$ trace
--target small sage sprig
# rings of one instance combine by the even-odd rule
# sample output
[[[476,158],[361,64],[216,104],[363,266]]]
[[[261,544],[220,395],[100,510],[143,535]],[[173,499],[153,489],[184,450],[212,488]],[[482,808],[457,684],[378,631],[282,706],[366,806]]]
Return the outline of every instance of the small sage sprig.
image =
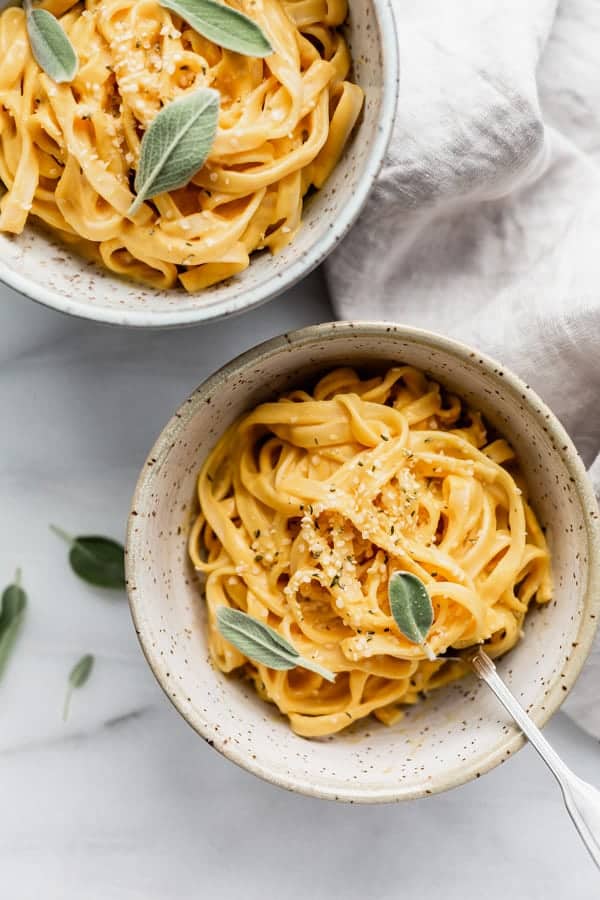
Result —
[[[286,670],[299,666],[314,672],[331,682],[335,681],[335,674],[315,663],[302,657],[292,645],[271,627],[243,611],[223,606],[217,611],[217,626],[223,637],[232,644],[243,654],[253,660],[273,669]]]
[[[3,674],[7,661],[10,656],[23,620],[27,601],[26,594],[21,585],[21,571],[17,569],[14,582],[7,587],[2,594],[0,612],[0,678]]]
[[[63,711],[63,721],[67,720],[69,712],[71,697],[74,689],[77,689],[84,685],[91,673],[94,663],[94,657],[90,654],[86,654],[76,663],[69,674],[68,681],[68,686]]]
[[[140,157],[135,179],[136,197],[127,214],[133,215],[145,200],[161,193],[183,187],[202,166],[213,144],[217,127],[219,107],[219,93],[214,89],[202,88],[172,101],[162,108],[153,120],[144,135],[140,147]]]
[[[70,544],[69,561],[72,569],[82,579],[96,586],[121,589],[125,587],[124,548],[121,544],[109,538],[94,535],[73,537],[59,527],[51,525],[51,530]]]
[[[23,6],[26,16],[26,23],[29,41],[32,53],[39,66],[57,83],[69,82],[73,80],[78,68],[78,61],[76,53],[68,37],[57,19],[47,10],[39,8],[33,8],[31,0],[24,0]]]
[[[242,13],[215,0],[159,0],[160,4],[176,13],[193,27],[198,33],[222,47],[247,56],[262,58],[272,53],[273,49],[268,39],[258,24]]]
[[[412,573],[401,571],[392,573],[388,583],[388,596],[392,615],[398,627],[402,633],[409,641],[421,645],[429,660],[435,660],[436,656],[426,642],[427,635],[433,623],[434,616],[432,602],[426,587],[422,581]]]

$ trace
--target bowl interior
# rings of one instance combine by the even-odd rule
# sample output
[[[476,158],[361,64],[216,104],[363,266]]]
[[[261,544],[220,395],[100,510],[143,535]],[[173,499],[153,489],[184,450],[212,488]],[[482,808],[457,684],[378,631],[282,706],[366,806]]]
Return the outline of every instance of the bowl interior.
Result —
[[[349,17],[346,29],[354,65],[354,78],[366,93],[362,116],[341,160],[324,187],[307,201],[303,217],[303,226],[293,242],[275,257],[265,252],[255,255],[250,266],[235,278],[193,295],[181,290],[161,291],[137,285],[117,277],[73,254],[66,246],[56,243],[46,232],[28,226],[18,238],[0,233],[0,279],[28,296],[69,313],[111,323],[160,327],[194,322],[228,315],[261,303],[288,287],[321,262],[347,230],[360,210],[383,158],[392,124],[397,85],[397,65],[394,26],[389,0],[351,0]]]
[[[564,432],[534,394],[502,370],[440,338],[416,334],[409,338],[401,329],[323,326],[270,342],[262,358],[240,358],[211,379],[182,406],[157,443],[140,477],[130,524],[128,566],[133,614],[145,653],[158,678],[184,716],[206,738],[236,762],[277,783],[317,796],[370,801],[420,796],[462,783],[501,761],[522,744],[488,690],[471,678],[432,695],[391,729],[370,719],[333,738],[309,741],[295,736],[275,708],[259,700],[249,686],[212,668],[206,647],[202,594],[186,559],[186,530],[195,506],[195,480],[204,456],[227,425],[246,409],[334,365],[377,365],[404,362],[423,368],[481,410],[517,450],[529,485],[532,502],[547,532],[553,556],[555,601],[528,616],[525,639],[500,663],[501,674],[537,722],[542,722],[557,708],[575,679],[591,641],[598,596],[590,581],[590,558],[595,555],[594,502],[582,468]]]

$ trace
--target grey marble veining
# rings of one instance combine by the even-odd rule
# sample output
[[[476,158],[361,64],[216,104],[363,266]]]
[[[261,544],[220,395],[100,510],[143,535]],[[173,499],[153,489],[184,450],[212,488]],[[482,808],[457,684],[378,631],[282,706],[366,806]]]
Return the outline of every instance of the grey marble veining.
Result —
[[[198,897],[296,900],[307,896],[386,900],[402,896],[459,898],[485,896],[487,900],[591,900],[598,896],[599,879],[564,812],[555,784],[529,748],[483,779],[445,795],[406,805],[366,808],[329,804],[289,794],[260,782],[209,750],[184,723],[159,690],[141,655],[123,596],[92,589],[74,578],[67,565],[65,547],[47,528],[51,521],[73,531],[108,533],[122,539],[126,513],[137,472],[150,445],[175,406],[211,371],[252,344],[285,330],[333,317],[317,274],[274,302],[242,317],[190,330],[158,333],[124,331],[71,320],[37,306],[3,288],[0,292],[0,407],[3,427],[0,460],[0,577],[5,584],[20,564],[31,603],[16,653],[0,685],[0,899],[5,900],[185,900]],[[559,714],[546,732],[581,777],[600,782],[600,747]],[[95,653],[98,664],[87,686],[73,696],[70,720],[64,725],[61,715],[67,673],[74,662],[87,651]]]

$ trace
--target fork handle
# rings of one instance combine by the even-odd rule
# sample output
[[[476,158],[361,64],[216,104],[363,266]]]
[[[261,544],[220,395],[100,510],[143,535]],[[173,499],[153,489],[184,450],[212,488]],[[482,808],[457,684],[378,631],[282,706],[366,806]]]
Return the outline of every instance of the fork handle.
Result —
[[[579,834],[596,865],[600,870],[600,791],[574,774],[558,755],[500,678],[492,661],[481,649],[470,661],[476,673],[490,688],[518,725],[521,730],[552,772],[560,786],[566,807]]]

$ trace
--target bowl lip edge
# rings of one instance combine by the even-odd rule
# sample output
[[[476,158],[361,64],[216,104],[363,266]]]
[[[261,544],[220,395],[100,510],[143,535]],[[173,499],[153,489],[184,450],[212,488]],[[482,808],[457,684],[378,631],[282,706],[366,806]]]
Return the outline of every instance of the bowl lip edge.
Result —
[[[378,34],[382,76],[379,114],[377,120],[377,132],[365,161],[361,179],[357,188],[347,199],[321,241],[312,245],[278,275],[267,276],[263,283],[247,290],[241,289],[232,297],[207,305],[181,311],[177,309],[159,313],[143,309],[123,310],[110,307],[96,308],[85,302],[67,298],[54,290],[32,281],[0,259],[0,282],[35,302],[73,317],[113,326],[153,329],[188,327],[227,318],[261,306],[295,285],[322,263],[346,235],[360,214],[383,166],[393,130],[399,92],[400,65],[396,23],[391,0],[372,0]],[[251,298],[248,303],[245,299],[249,294]]]
[[[444,350],[460,361],[480,361],[486,373],[513,392],[525,396],[527,404],[535,418],[550,428],[557,440],[557,453],[574,479],[578,500],[586,526],[586,540],[588,552],[587,581],[574,652],[567,653],[549,692],[530,714],[538,727],[542,727],[560,707],[569,694],[589,654],[598,625],[600,610],[600,525],[597,502],[583,463],[571,439],[559,420],[535,391],[497,360],[461,342],[428,330],[386,321],[335,321],[304,327],[269,339],[242,353],[207,377],[180,405],[160,433],[142,467],[134,491],[131,510],[135,510],[146,493],[147,480],[153,476],[147,463],[151,458],[158,459],[167,452],[172,441],[172,429],[183,429],[194,414],[198,403],[214,392],[216,387],[245,369],[284,350],[320,343],[333,332],[343,336],[395,338]],[[187,723],[218,752],[242,768],[282,788],[317,798],[364,804],[395,802],[433,795],[459,786],[490,771],[526,744],[525,738],[512,727],[508,736],[500,735],[498,744],[482,759],[451,773],[430,789],[425,782],[404,789],[401,785],[361,790],[359,786],[339,785],[331,788],[303,777],[275,772],[226,743],[189,709],[184,697],[171,694],[160,671],[159,659],[154,659],[142,639],[141,624],[137,602],[134,570],[136,562],[134,521],[129,513],[126,542],[126,559],[129,607],[138,639],[145,657],[160,686]]]

